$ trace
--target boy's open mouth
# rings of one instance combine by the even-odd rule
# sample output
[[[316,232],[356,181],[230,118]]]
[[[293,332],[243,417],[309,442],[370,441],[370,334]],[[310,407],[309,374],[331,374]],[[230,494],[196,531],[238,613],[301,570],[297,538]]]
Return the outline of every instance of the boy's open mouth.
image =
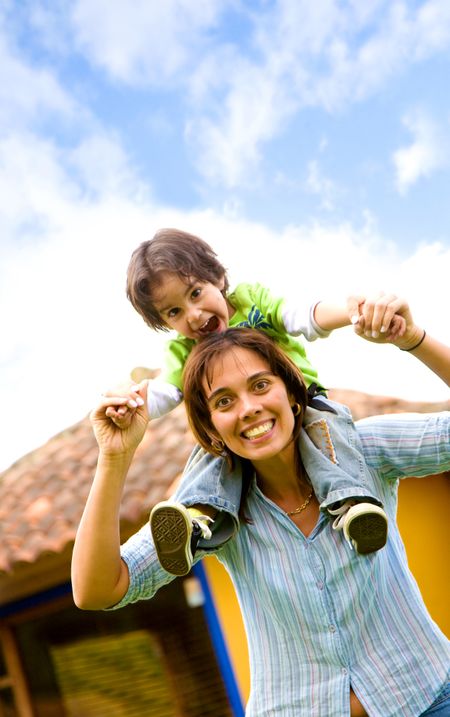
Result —
[[[219,320],[216,315],[212,315],[198,330],[198,332],[203,335],[206,335],[217,330],[219,326]]]

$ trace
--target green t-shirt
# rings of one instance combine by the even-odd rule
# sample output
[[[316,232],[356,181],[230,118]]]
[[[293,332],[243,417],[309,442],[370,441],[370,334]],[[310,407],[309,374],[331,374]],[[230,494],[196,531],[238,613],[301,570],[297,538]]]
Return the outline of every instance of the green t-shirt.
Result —
[[[268,289],[257,283],[253,285],[242,283],[226,298],[236,311],[229,321],[229,327],[248,327],[263,330],[277,341],[302,372],[307,386],[314,382],[319,383],[317,371],[313,367],[307,357],[304,347],[297,338],[288,334],[284,325],[282,317],[282,306],[285,298],[274,298]],[[182,390],[182,374],[186,360],[196,341],[185,337],[179,334],[175,339],[169,341],[166,346],[166,363],[162,378],[166,381]]]

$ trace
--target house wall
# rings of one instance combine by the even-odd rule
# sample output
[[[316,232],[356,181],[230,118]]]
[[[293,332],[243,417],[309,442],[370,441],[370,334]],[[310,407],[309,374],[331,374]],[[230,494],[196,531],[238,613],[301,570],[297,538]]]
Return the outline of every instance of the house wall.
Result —
[[[417,581],[425,602],[432,617],[446,635],[450,637],[450,614],[448,608],[450,601],[450,567],[448,559],[448,549],[450,533],[448,518],[450,491],[449,474],[444,474],[423,479],[409,478],[401,481],[399,492],[398,524],[406,547],[410,567]],[[208,558],[204,563],[220,622],[241,693],[244,705],[248,698],[250,685],[247,644],[242,620],[232,584],[223,566],[215,558]]]
[[[236,713],[229,702],[225,683],[210,637],[202,601],[192,601],[192,590],[186,589],[193,578],[176,580],[163,587],[152,600],[129,605],[118,611],[81,611],[74,606],[69,584],[40,596],[0,609],[0,717],[92,717],[100,715],[111,717],[135,717],[143,715],[158,717],[233,717]]]

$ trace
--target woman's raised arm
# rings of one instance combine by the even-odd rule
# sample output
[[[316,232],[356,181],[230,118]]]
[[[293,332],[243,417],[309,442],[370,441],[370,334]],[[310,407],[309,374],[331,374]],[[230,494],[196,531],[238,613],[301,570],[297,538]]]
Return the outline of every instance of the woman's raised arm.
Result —
[[[148,421],[145,387],[142,391],[142,405],[131,407],[124,416],[117,412],[118,408],[127,404],[129,399],[125,396],[114,396],[113,392],[103,398],[90,416],[99,449],[97,466],[93,482],[76,536],[72,560],[72,584],[74,600],[77,606],[83,609],[102,609],[110,607],[120,601],[127,591],[129,583],[128,570],[120,555],[120,538],[119,509],[125,480],[136,449],[143,437]]]
[[[418,326],[414,321],[408,302],[401,298],[397,298],[395,305],[395,313],[405,320],[405,329],[401,336],[397,336],[394,340],[386,337],[386,333],[381,333],[376,337],[365,335],[365,324],[370,326],[373,320],[372,315],[375,307],[368,301],[363,307],[359,323],[355,325],[355,332],[363,338],[376,343],[391,343],[406,352],[410,353],[428,367],[448,385],[450,385],[450,347],[427,334],[424,328]]]

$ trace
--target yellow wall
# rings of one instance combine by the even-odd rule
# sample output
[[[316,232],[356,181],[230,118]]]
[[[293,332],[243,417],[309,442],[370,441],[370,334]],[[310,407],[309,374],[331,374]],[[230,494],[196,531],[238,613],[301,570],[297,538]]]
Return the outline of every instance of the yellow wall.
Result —
[[[450,532],[448,519],[450,491],[449,475],[429,477],[425,479],[408,478],[400,483],[398,522],[407,551],[410,567],[418,583],[425,601],[432,617],[446,634],[450,637],[450,616],[448,608],[450,601],[450,567],[448,556],[449,536]],[[244,704],[247,700],[249,692],[249,677],[247,645],[239,608],[232,584],[226,572],[217,560],[210,558],[204,562],[219,617]]]
[[[205,568],[224,637],[228,650],[240,691],[243,704],[247,702],[250,686],[247,643],[239,606],[237,601],[232,583],[227,573],[223,567],[214,557],[204,559],[203,564]]]
[[[409,478],[400,482],[399,499],[398,523],[407,550],[409,565],[416,579],[430,614],[446,635],[450,638],[450,563],[448,558],[450,541],[450,530],[448,517],[450,505],[450,474],[424,478],[423,479]]]

